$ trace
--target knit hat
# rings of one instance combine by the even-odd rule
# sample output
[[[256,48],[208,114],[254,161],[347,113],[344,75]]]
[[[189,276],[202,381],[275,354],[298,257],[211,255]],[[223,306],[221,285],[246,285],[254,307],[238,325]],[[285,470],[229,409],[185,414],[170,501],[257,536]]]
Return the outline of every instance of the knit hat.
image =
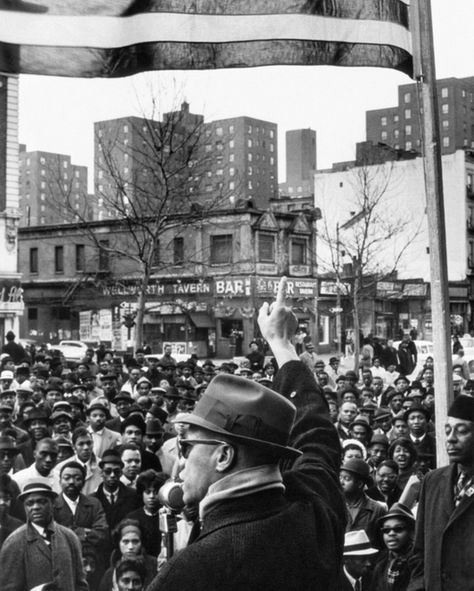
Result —
[[[448,411],[448,416],[453,418],[457,418],[463,420],[474,422],[474,399],[473,397],[461,394],[454,401],[451,405]]]

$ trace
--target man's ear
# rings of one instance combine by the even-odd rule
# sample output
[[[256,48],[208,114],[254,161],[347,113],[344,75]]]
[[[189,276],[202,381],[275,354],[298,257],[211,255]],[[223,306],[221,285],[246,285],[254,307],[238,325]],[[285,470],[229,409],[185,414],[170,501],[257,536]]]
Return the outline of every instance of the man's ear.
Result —
[[[237,455],[235,447],[230,444],[226,444],[220,447],[217,451],[218,455],[215,469],[218,472],[224,472],[230,469],[235,463]]]

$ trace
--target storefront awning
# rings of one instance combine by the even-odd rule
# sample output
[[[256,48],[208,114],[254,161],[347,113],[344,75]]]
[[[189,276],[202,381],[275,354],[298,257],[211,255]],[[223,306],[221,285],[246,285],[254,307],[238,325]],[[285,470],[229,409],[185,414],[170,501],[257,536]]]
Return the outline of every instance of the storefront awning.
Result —
[[[215,323],[206,312],[190,312],[189,315],[191,320],[196,327],[197,328],[215,328]]]

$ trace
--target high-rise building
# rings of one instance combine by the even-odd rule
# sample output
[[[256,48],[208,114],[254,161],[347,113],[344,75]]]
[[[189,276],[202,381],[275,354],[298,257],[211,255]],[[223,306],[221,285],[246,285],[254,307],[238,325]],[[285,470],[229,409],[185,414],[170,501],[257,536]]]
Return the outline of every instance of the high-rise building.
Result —
[[[292,197],[306,197],[314,194],[314,184],[313,179],[316,168],[316,132],[310,128],[302,129],[290,130],[286,132],[286,183],[280,183],[279,189],[280,195]]]
[[[277,197],[278,187],[278,171],[277,124],[245,116],[213,121],[206,124],[203,138],[205,155],[210,156],[205,173],[207,179],[203,187],[205,194],[217,196],[222,195],[224,202],[232,205],[244,201],[250,202],[257,208],[267,208],[271,199]]]
[[[93,204],[87,193],[88,172],[86,167],[73,164],[69,155],[40,151],[27,151],[23,144],[20,148],[19,160],[20,164],[19,177],[20,207],[21,216],[20,221],[21,226],[31,226],[70,223],[77,219],[88,220],[93,218]]]
[[[277,194],[277,124],[243,116],[204,123],[203,115],[189,113],[189,103],[183,102],[180,109],[164,114],[161,122],[139,117],[128,117],[95,123],[95,186],[99,210],[99,220],[116,217],[113,205],[116,201],[122,211],[128,202],[134,202],[136,207],[146,208],[151,198],[155,203],[158,190],[172,191],[171,196],[175,209],[179,210],[180,197],[189,203],[196,202],[211,207],[228,207],[247,200],[257,207],[265,208]],[[162,187],[163,175],[167,181]]]
[[[161,121],[142,117],[130,116],[94,123],[94,151],[95,159],[94,186],[97,199],[99,220],[124,216],[131,207],[134,214],[140,215],[155,211],[159,208],[179,209],[179,198],[187,188],[188,179],[193,173],[193,165],[197,158],[197,141],[203,129],[203,116],[190,113],[188,103],[183,102],[179,111],[165,113]]]
[[[394,107],[366,111],[366,140],[376,143],[384,143],[397,149],[414,150],[421,153],[421,99],[415,83],[398,86],[398,105]],[[449,78],[438,80],[437,85],[441,142],[441,149],[443,154],[453,153],[459,149],[474,148],[474,76],[465,78]]]

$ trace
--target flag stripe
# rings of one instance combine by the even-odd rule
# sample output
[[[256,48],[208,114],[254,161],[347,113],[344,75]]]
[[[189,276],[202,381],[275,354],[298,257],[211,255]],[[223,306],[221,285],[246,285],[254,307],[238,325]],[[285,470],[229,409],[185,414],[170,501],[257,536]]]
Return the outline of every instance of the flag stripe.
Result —
[[[387,20],[408,26],[408,8],[409,0],[226,0],[80,0],[48,0],[46,8],[45,4],[7,0],[0,0],[0,11],[8,12],[13,11],[27,13],[48,18],[52,15],[85,16],[107,16],[124,17],[142,13],[175,13],[220,15],[296,14],[310,14],[322,16],[362,20]]]
[[[390,22],[355,20],[303,15],[263,15],[241,16],[195,15],[160,13],[145,14],[122,18],[113,17],[55,16],[41,17],[48,20],[48,27],[38,27],[38,16],[12,12],[3,14],[0,23],[0,40],[6,43],[63,47],[85,47],[109,49],[153,42],[200,43],[218,43],[273,40],[339,41],[345,43],[388,44],[411,52],[411,38],[408,29]]]
[[[331,65],[392,67],[412,75],[411,36],[408,26],[408,7],[404,0],[49,0],[46,8],[36,0],[0,0],[0,71],[7,73],[21,73],[83,77],[115,77],[159,69],[205,69],[270,65]]]
[[[16,73],[79,77],[121,77],[154,70],[193,70],[227,68],[239,68],[274,65],[316,65],[385,67],[397,69],[412,76],[412,56],[403,50],[385,45],[374,45],[295,41],[284,41],[268,41],[244,43],[212,44],[180,44],[174,43],[142,44],[123,49],[97,50],[82,48],[61,49],[36,46],[14,46],[0,45],[0,71],[7,73]]]

